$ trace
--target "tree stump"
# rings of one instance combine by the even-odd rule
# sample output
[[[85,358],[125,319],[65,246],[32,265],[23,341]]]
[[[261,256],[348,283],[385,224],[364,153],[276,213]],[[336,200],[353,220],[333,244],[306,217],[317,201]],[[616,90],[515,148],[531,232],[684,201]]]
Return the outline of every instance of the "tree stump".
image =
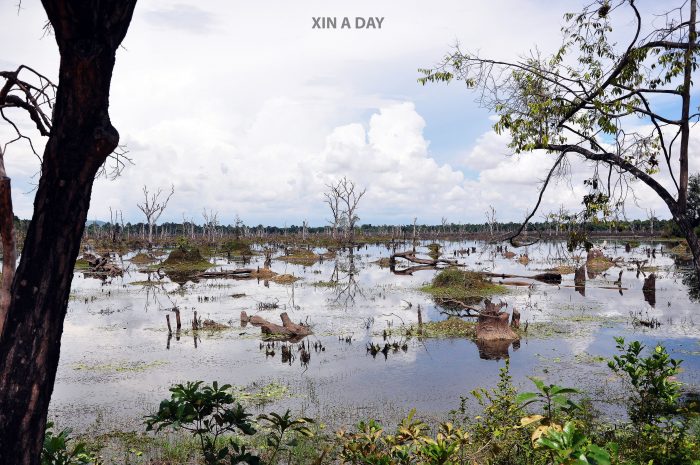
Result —
[[[505,312],[501,312],[502,304],[497,305],[486,299],[484,310],[480,312],[477,323],[476,332],[477,340],[485,341],[504,340],[514,340],[519,338],[517,334],[513,331],[509,325],[509,314]]]
[[[519,311],[515,308],[513,308],[511,321],[510,326],[514,329],[518,329],[520,326],[520,318],[521,316]]]
[[[585,268],[582,264],[582,266],[576,269],[574,279],[575,283],[575,287],[585,287],[586,281],[586,275]]]
[[[642,290],[646,302],[648,302],[653,308],[656,302],[655,293],[655,287],[656,277],[654,273],[652,273],[647,277],[645,278]]]

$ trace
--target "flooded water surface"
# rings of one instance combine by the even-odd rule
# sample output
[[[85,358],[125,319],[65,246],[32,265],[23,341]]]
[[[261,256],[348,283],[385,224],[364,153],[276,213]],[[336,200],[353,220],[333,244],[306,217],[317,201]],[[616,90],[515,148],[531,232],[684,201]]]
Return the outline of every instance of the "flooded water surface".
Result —
[[[306,266],[273,259],[271,270],[301,278],[290,284],[254,279],[178,279],[179,283],[130,262],[133,253],[115,259],[126,269],[123,276],[101,280],[76,271],[62,341],[60,364],[51,405],[51,416],[60,424],[82,431],[143,430],[142,417],[169,396],[168,386],[192,379],[234,384],[247,393],[257,393],[264,410],[280,410],[288,407],[338,426],[372,415],[388,422],[403,415],[413,406],[426,418],[442,416],[459,405],[460,397],[479,387],[493,387],[506,357],[518,387],[529,387],[528,375],[586,390],[600,410],[616,415],[612,402],[619,393],[619,380],[612,376],[604,360],[615,353],[614,335],[639,340],[651,346],[661,341],[675,358],[684,359],[681,377],[688,391],[700,387],[700,305],[688,294],[687,275],[664,243],[643,243],[626,251],[624,242],[597,243],[608,257],[617,258],[616,265],[598,274],[588,273],[585,289],[575,287],[573,268],[575,259],[563,243],[547,242],[516,250],[516,257],[483,242],[440,242],[443,257],[456,260],[471,270],[519,276],[492,280],[506,283],[505,292],[492,298],[520,311],[522,324],[529,329],[517,344],[485,351],[466,338],[418,338],[406,331],[417,324],[419,308],[424,322],[446,319],[449,312],[419,288],[431,282],[435,269],[397,275],[378,261],[391,255],[393,248],[385,245],[367,245]],[[303,352],[299,343],[286,344],[292,355],[283,357],[281,344],[264,341],[259,327],[240,324],[241,311],[281,324],[280,314],[286,311],[293,321],[311,324],[314,334],[304,340]],[[264,256],[257,255],[244,265],[221,258],[211,259],[213,271],[263,267]],[[563,275],[561,284],[550,284],[525,278],[557,268]],[[225,329],[190,330],[195,310],[199,318],[230,326]],[[656,275],[656,291],[652,297],[642,292],[645,276]],[[176,334],[174,307],[180,310],[183,330]],[[389,350],[372,354],[367,347],[371,344],[389,345]],[[419,254],[428,254],[427,242],[416,247]],[[174,334],[169,336],[165,317],[169,315]],[[409,250],[411,245],[402,245],[397,250]]]

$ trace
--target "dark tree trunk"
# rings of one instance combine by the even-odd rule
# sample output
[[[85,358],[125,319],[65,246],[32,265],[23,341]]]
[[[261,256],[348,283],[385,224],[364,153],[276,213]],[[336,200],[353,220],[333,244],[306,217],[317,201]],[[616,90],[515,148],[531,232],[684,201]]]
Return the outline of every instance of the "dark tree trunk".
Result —
[[[42,0],[53,28],[61,56],[58,87],[51,134],[45,148],[32,220],[29,226],[20,261],[12,286],[7,319],[0,338],[0,462],[4,465],[35,465],[39,463],[47,413],[59,360],[60,342],[75,262],[84,228],[95,174],[106,158],[117,147],[119,135],[110,122],[108,112],[109,92],[116,50],[124,38],[137,0]]]

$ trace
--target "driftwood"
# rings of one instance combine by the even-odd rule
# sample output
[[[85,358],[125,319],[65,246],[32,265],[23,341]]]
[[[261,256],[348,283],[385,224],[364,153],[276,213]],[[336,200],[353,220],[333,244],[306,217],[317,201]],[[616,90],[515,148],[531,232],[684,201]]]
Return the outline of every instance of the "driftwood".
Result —
[[[252,276],[250,275],[256,271],[247,267],[242,269],[229,270],[219,271],[211,271],[199,273],[196,277],[203,278],[224,278],[228,277],[239,278],[248,278]]]
[[[255,326],[260,326],[268,322],[267,320],[257,315],[250,316],[249,317],[245,311],[241,311],[240,322],[241,320],[241,326],[245,327],[249,323]]]
[[[399,252],[395,253],[390,256],[390,265],[394,266],[397,258],[402,258],[408,261],[422,265],[426,265],[435,266],[442,263],[450,265],[457,265],[457,260],[442,259],[438,258],[439,259],[417,258],[415,251],[406,251],[404,252]]]
[[[123,276],[123,271],[120,267],[113,263],[111,263],[108,257],[101,257],[90,254],[85,254],[83,258],[87,261],[90,268],[90,273],[103,273],[109,276]]]
[[[416,266],[412,266],[404,269],[398,270],[391,267],[391,272],[396,275],[412,275],[415,271],[431,270],[435,270],[437,266],[431,265],[418,265]]]
[[[293,338],[300,337],[304,337],[312,334],[310,327],[306,325],[293,323],[286,312],[281,313],[280,317],[282,321],[282,325],[275,324],[261,317],[254,315],[249,317],[245,311],[241,311],[241,322],[242,326],[248,323],[261,327],[261,332],[264,334],[277,335]]]

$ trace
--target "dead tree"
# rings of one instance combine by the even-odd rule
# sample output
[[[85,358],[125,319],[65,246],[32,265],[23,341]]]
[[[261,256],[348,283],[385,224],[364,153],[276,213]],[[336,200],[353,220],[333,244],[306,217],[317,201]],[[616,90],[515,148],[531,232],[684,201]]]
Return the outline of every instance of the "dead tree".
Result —
[[[324,201],[329,207],[331,211],[331,219],[327,220],[332,227],[332,235],[333,239],[337,239],[338,235],[338,229],[340,225],[342,215],[340,193],[338,185],[332,184],[328,184],[325,186],[329,189],[324,194]]]
[[[493,236],[497,225],[496,211],[493,206],[489,205],[489,210],[485,212],[486,219],[486,223],[489,229],[490,236]]]
[[[218,219],[218,211],[210,210],[208,213],[206,209],[203,209],[202,215],[204,219],[204,229],[203,234],[210,242],[214,241],[216,233],[216,228],[219,224]]]
[[[174,193],[174,184],[171,188],[171,192],[161,202],[160,198],[163,192],[160,188],[149,196],[149,192],[145,184],[143,187],[143,191],[145,199],[143,204],[137,204],[137,207],[145,214],[148,227],[148,241],[149,245],[152,245],[153,228],[159,218],[167,206],[170,199]]]
[[[339,179],[337,186],[344,215],[347,222],[347,232],[349,232],[349,241],[353,243],[355,225],[360,218],[357,214],[357,210],[359,202],[366,192],[366,189],[360,190],[353,181],[347,179],[347,177],[343,177],[340,181]]]
[[[42,135],[49,136],[42,157],[41,173],[35,196],[32,218],[27,231],[19,264],[12,282],[7,310],[0,318],[4,321],[0,335],[0,462],[4,465],[39,465],[46,423],[46,417],[59,361],[60,343],[73,275],[72,270],[79,251],[88,212],[94,179],[119,144],[119,135],[109,119],[109,94],[116,52],[128,31],[136,0],[102,0],[86,8],[77,2],[65,0],[42,0],[60,53],[59,84],[54,100],[50,99],[43,117],[37,111],[34,96],[54,86],[47,83],[23,87],[18,84],[26,67],[0,75],[5,81],[0,91],[0,117],[8,104],[8,97],[12,94],[9,104],[26,110]]]
[[[1,334],[10,301],[10,293],[16,265],[16,244],[14,224],[14,216],[12,204],[11,189],[11,181],[5,172],[3,147],[0,146],[0,235],[2,239],[3,262],[2,273],[2,281],[0,289],[0,334]]]

